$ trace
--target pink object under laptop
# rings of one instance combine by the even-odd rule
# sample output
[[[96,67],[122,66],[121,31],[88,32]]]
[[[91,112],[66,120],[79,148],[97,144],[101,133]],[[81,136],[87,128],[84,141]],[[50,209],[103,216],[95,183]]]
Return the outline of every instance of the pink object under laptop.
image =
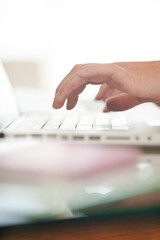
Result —
[[[42,175],[50,175],[53,177],[78,178],[87,177],[92,175],[101,173],[129,165],[133,164],[137,161],[138,157],[141,153],[139,149],[130,147],[124,147],[118,146],[114,147],[110,146],[95,145],[73,144],[59,144],[54,142],[28,141],[18,141],[15,143],[9,142],[4,145],[0,144],[0,173],[18,173]]]

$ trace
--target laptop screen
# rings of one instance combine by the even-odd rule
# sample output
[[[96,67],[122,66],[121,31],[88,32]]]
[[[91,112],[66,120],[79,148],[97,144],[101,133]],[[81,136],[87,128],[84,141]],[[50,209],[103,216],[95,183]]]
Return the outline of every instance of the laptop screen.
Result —
[[[9,79],[2,63],[0,61],[0,128],[1,128],[5,125],[10,122],[14,119],[19,116],[19,112],[18,110],[16,101],[13,89]]]

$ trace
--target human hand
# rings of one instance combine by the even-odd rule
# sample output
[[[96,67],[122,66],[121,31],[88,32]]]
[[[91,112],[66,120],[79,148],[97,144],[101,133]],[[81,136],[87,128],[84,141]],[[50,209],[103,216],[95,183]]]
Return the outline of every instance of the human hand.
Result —
[[[95,98],[97,100],[101,100],[105,101],[106,105],[103,111],[103,112],[107,112],[109,111],[107,107],[107,103],[110,98],[111,100],[111,97],[120,95],[121,93],[122,95],[122,92],[114,88],[109,87],[108,85],[104,83],[105,84],[102,84],[100,88],[98,93]]]
[[[119,111],[128,109],[145,102],[149,102],[160,103],[160,61],[154,61],[152,62],[134,62],[102,64],[84,64],[76,65],[71,71],[63,80],[59,85],[56,91],[55,98],[53,103],[53,107],[57,109],[63,106],[66,99],[67,99],[67,109],[72,109],[76,104],[78,100],[78,96],[85,88],[86,84],[106,84],[106,87],[102,87],[97,97],[97,98],[105,100],[107,97],[107,105],[103,111]]]

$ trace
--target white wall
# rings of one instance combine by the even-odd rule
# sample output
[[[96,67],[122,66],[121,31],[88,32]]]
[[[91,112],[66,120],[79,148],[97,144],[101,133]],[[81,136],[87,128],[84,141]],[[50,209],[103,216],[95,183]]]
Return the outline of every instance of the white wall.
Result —
[[[52,64],[52,77],[47,79],[54,88],[58,83],[71,68],[75,63],[94,62],[130,61],[139,60],[152,60],[160,58],[160,0],[0,0],[0,57],[6,60],[30,61],[37,60],[50,61]]]

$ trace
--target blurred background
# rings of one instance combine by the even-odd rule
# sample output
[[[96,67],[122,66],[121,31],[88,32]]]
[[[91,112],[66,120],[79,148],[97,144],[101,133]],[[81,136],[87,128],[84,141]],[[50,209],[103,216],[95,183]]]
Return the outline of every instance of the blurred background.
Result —
[[[160,0],[0,0],[0,57],[5,63],[6,68],[14,86],[25,87],[33,87],[47,89],[52,95],[57,85],[73,66],[78,63],[97,62],[131,61],[152,60],[156,60],[160,58],[160,33],[159,29],[160,23],[160,13],[159,15],[160,4]],[[95,94],[98,86],[94,86],[85,91],[86,96],[90,91],[90,96]]]

